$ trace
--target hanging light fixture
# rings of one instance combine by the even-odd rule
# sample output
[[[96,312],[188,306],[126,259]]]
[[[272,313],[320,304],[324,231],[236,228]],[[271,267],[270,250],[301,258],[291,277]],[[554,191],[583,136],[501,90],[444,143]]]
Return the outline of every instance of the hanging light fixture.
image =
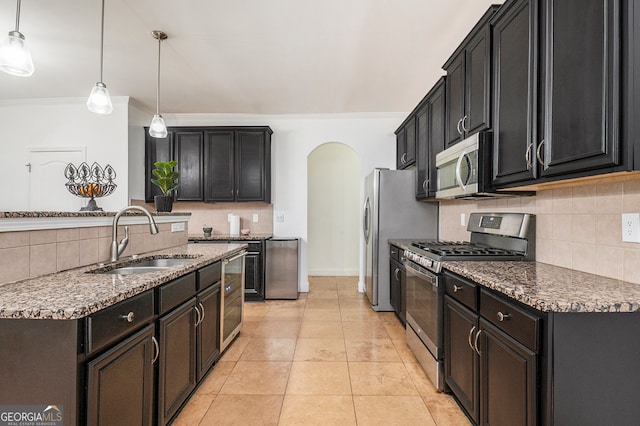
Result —
[[[28,77],[32,75],[34,71],[34,66],[31,55],[25,44],[25,40],[24,35],[19,32],[19,24],[21,0],[17,0],[16,25],[15,30],[8,33],[8,38],[0,49],[0,70],[12,75],[23,77]]]
[[[87,103],[87,107],[89,111],[101,114],[111,114],[113,108],[110,96],[106,86],[103,82],[103,61],[104,39],[104,17],[105,1],[102,0],[101,23],[101,33],[100,56],[100,79],[91,90]]]
[[[158,40],[158,65],[157,82],[156,113],[151,122],[149,130],[149,136],[157,138],[163,138],[167,137],[168,132],[163,118],[159,112],[160,86],[160,64],[161,42],[168,38],[167,34],[159,30],[151,31],[153,37]]]

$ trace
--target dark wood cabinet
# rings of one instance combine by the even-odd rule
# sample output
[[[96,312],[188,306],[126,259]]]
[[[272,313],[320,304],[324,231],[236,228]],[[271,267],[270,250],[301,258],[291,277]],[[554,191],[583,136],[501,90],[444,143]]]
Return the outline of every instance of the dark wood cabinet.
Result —
[[[490,81],[491,71],[491,34],[489,21],[498,9],[500,5],[492,5],[473,28],[461,44],[443,66],[447,73],[446,85],[446,127],[447,131],[446,142],[447,147],[456,143],[468,136],[479,131],[487,129],[490,125],[491,103]]]
[[[249,301],[264,300],[264,283],[265,279],[264,270],[264,258],[265,250],[263,241],[259,241],[257,242],[248,242],[248,251],[245,260],[245,300]]]
[[[154,370],[153,362],[155,353],[154,336],[154,325],[150,324],[101,355],[87,363],[87,425],[113,425],[122,424],[124,418],[129,424],[142,425],[153,425],[153,402]]]
[[[435,156],[444,149],[445,141],[445,77],[442,77],[432,88],[419,105],[416,112],[416,200],[423,200],[435,197],[437,186],[437,171],[435,165]]]
[[[493,61],[493,74],[494,106],[492,127],[494,140],[493,147],[493,182],[495,186],[526,181],[537,177],[536,156],[537,146],[536,137],[537,133],[538,47],[538,0],[517,0],[506,3],[492,19]]]
[[[415,164],[416,150],[416,121],[414,115],[410,115],[395,132],[396,136],[396,167],[398,170],[405,169]]]
[[[217,360],[220,354],[220,324],[221,288],[220,281],[218,283],[197,294],[197,305],[200,309],[200,318],[196,329],[197,365],[197,381],[200,381]]]
[[[393,308],[396,315],[402,324],[406,325],[406,270],[402,262],[403,254],[403,250],[396,246],[390,244],[390,278],[390,303]]]
[[[162,425],[167,424],[196,386],[196,298],[191,299],[158,320],[158,339],[159,345],[157,402],[158,406],[158,423]]]
[[[257,201],[271,203],[271,129],[267,127],[169,127],[169,137],[162,139],[154,139],[145,132],[146,144],[146,177],[145,198],[149,203],[158,192],[150,183],[153,161],[175,159],[178,163],[177,169],[180,174],[177,201],[238,202]]]

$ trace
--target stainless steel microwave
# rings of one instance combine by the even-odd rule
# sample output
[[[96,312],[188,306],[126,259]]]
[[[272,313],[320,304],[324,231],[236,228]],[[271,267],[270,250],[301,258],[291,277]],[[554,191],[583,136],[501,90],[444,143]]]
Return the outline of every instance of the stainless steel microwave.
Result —
[[[513,196],[513,193],[497,194],[492,185],[491,167],[492,163],[492,132],[479,132],[437,154],[436,159],[437,181],[436,198],[446,199],[455,198],[486,198],[504,196]]]

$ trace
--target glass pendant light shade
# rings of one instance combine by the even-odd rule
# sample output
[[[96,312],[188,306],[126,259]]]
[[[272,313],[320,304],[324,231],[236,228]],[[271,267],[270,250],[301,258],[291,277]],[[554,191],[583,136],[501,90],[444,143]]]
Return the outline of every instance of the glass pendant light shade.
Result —
[[[0,49],[0,70],[15,76],[28,77],[32,75],[34,71],[34,66],[31,55],[26,46],[24,36],[18,31],[10,31],[4,45]]]
[[[159,114],[155,114],[151,122],[149,129],[149,136],[157,138],[166,138],[168,134],[166,126],[163,117]]]
[[[90,111],[95,113],[104,114],[110,114],[113,110],[112,102],[111,101],[108,90],[105,84],[101,82],[97,82],[91,91],[87,102],[87,106]]]

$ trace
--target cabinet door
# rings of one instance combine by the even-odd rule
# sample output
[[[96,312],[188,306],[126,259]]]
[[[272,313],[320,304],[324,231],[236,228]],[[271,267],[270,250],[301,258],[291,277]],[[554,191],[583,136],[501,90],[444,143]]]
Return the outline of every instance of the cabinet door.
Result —
[[[245,300],[264,300],[264,277],[262,265],[262,256],[260,252],[250,251],[245,258]]]
[[[162,195],[162,193],[156,185],[152,184],[150,179],[153,177],[152,172],[155,162],[160,161],[166,162],[174,159],[173,154],[174,153],[173,140],[174,135],[172,130],[169,130],[166,138],[154,138],[149,135],[147,126],[145,130],[145,202],[153,202],[155,195]]]
[[[195,307],[197,299],[193,298],[158,320],[159,345],[160,349],[158,379],[158,423],[163,425],[168,423],[194,388],[196,383],[196,331],[195,326],[196,320]]]
[[[405,140],[405,155],[404,160],[402,163],[402,168],[404,169],[411,166],[415,164],[416,150],[416,121],[415,117],[411,117],[407,123],[405,127],[406,131]]]
[[[446,107],[445,98],[445,78],[441,78],[431,91],[427,101],[428,109],[428,160],[425,173],[426,179],[425,189],[427,198],[433,198],[437,189],[437,172],[435,164],[436,155],[444,149],[445,143],[445,133],[446,129],[445,116]]]
[[[87,424],[92,425],[115,425],[122,424],[124,418],[128,424],[143,425],[153,425],[153,387],[154,383],[153,370],[154,346],[153,342],[154,330],[154,325],[150,324],[140,331],[93,360],[87,363]]]
[[[543,162],[542,176],[557,175],[615,165],[619,163],[620,56],[620,0],[587,1],[575,0],[552,1],[545,0],[546,18],[546,78],[545,85],[546,101],[545,132],[541,155]]]
[[[234,156],[234,131],[207,131],[205,134],[206,139],[205,148],[205,174],[206,178],[205,189],[205,201],[234,201],[235,197]]]
[[[402,308],[402,306],[401,299],[402,301],[401,288],[401,271],[402,267],[398,261],[391,259],[390,262],[390,303],[399,319]]]
[[[217,284],[200,293],[197,297],[197,302],[202,316],[199,324],[197,328],[197,380],[200,381],[217,359],[220,353],[220,335],[220,305],[221,301],[220,284]]]
[[[235,158],[236,193],[235,196],[237,201],[268,201],[266,198],[267,172],[265,159],[267,155],[266,152],[265,133],[261,131],[237,131],[235,145]]]
[[[204,178],[202,161],[204,148],[203,137],[203,132],[187,131],[175,131],[175,138],[176,160],[178,162],[177,169],[179,173],[178,181],[178,185],[176,201],[202,201],[204,196]]]
[[[469,43],[465,52],[466,57],[465,62],[465,109],[461,126],[465,135],[465,137],[469,135],[488,128],[490,123],[490,69],[491,65],[490,60],[490,25],[485,25]]]
[[[445,381],[469,416],[477,423],[479,418],[479,374],[478,370],[479,364],[478,355],[470,345],[478,328],[478,316],[474,313],[449,297],[445,295],[444,320],[445,360]]]
[[[427,197],[428,174],[430,166],[429,143],[428,110],[428,106],[425,104],[416,111],[416,156],[415,160],[416,170],[416,199],[421,200]]]
[[[507,9],[501,9],[493,27],[494,95],[493,136],[494,140],[493,151],[493,181],[496,186],[534,179],[537,174],[536,150],[537,146],[535,139],[537,116],[537,0],[521,0],[510,3]]]
[[[481,337],[479,346],[482,355],[480,359],[481,407],[481,420],[480,424],[496,426],[533,426],[537,424],[537,358],[535,353],[518,343],[503,332],[499,330],[483,319],[480,322]]]
[[[465,73],[464,69],[465,55],[463,51],[450,65],[447,69],[446,88],[446,125],[447,133],[446,146],[448,147],[462,140],[463,136],[461,125],[461,121],[464,116],[465,110]]]

